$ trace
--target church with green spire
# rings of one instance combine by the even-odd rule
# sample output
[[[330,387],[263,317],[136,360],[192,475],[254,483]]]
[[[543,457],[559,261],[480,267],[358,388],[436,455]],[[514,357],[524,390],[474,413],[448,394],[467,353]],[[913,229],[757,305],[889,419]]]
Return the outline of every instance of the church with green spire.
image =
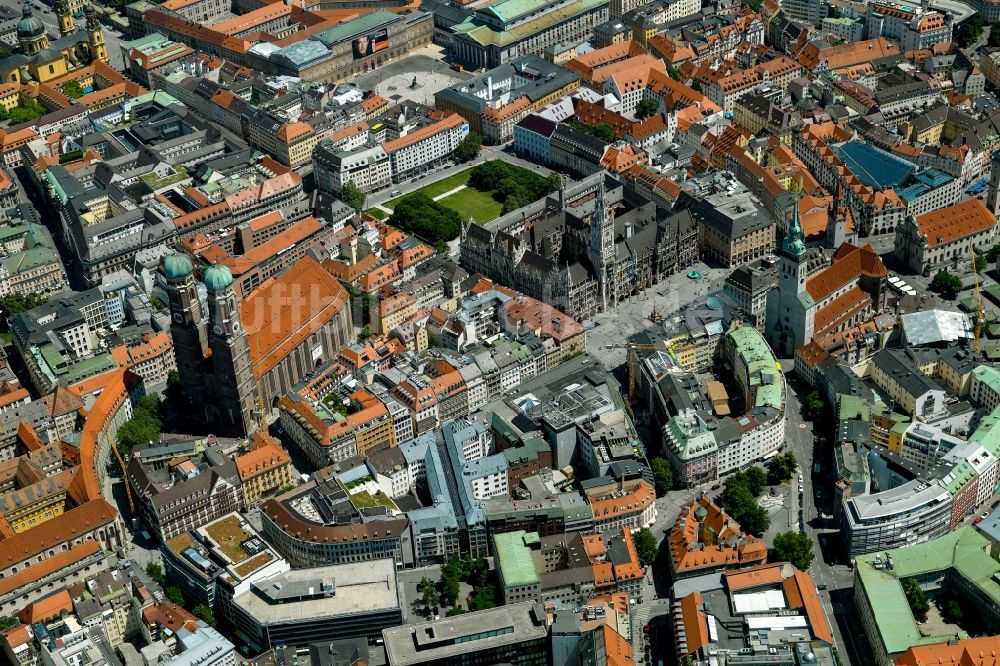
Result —
[[[773,349],[779,356],[788,357],[793,355],[795,349],[811,339],[813,334],[815,302],[807,290],[808,269],[807,252],[803,231],[799,218],[799,206],[792,204],[792,220],[788,226],[787,234],[782,243],[778,261],[778,287],[769,293],[767,307],[767,327]]]
[[[779,358],[792,358],[798,349],[815,340],[828,344],[839,334],[870,320],[885,309],[888,289],[888,271],[871,245],[860,246],[845,242],[840,244],[828,259],[819,249],[811,252],[807,249],[797,205],[793,205],[787,233],[782,242],[778,258],[778,285],[767,295],[767,330],[771,346]]]

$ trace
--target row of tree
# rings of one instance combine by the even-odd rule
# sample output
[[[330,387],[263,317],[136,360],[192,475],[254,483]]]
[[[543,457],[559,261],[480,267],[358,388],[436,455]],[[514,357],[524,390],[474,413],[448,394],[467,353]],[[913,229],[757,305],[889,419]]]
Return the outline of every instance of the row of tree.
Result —
[[[975,12],[972,16],[961,23],[956,35],[956,40],[961,48],[965,48],[970,46],[978,41],[981,37],[985,28],[985,21],[979,12]],[[992,43],[993,38],[991,34],[990,39]],[[991,33],[993,29],[991,25]]]

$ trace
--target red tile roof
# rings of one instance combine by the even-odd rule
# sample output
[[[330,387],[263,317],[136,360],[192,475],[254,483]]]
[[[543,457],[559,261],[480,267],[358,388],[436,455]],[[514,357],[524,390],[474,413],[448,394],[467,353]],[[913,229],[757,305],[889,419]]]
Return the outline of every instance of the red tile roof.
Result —
[[[860,247],[846,242],[838,248],[832,258],[831,265],[807,281],[806,287],[808,292],[817,303],[823,301],[837,290],[863,275],[874,277],[887,276],[887,270],[870,244]]]
[[[349,303],[348,293],[335,278],[309,257],[305,257],[284,273],[268,279],[247,296],[240,304],[240,313],[248,338],[251,360],[256,376],[262,376],[318,330],[329,323]]]
[[[940,244],[946,244],[991,228],[996,224],[996,216],[978,199],[972,198],[959,203],[927,212],[916,219],[920,235],[926,237],[928,247],[932,248]]]

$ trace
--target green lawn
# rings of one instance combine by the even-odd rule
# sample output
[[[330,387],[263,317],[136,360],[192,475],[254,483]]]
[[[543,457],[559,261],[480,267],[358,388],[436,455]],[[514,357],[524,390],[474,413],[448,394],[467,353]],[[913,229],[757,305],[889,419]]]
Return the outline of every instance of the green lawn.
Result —
[[[382,220],[386,218],[387,216],[385,212],[379,208],[371,208],[365,211],[365,212],[371,215],[377,219]]]
[[[502,204],[493,199],[489,193],[478,191],[472,188],[466,188],[438,201],[442,205],[458,212],[463,220],[467,220],[471,215],[480,224],[492,221],[501,215]]]
[[[470,168],[438,181],[429,184],[408,194],[413,194],[417,192],[422,192],[432,199],[437,196],[463,185],[467,182],[472,169]],[[394,209],[394,203],[403,197],[399,197],[384,203],[383,206],[389,209]]]

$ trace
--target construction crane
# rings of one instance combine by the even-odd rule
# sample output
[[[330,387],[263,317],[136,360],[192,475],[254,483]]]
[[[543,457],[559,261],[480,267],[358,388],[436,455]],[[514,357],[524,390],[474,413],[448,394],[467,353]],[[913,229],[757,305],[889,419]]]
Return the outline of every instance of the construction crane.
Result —
[[[983,326],[985,322],[984,308],[981,293],[977,267],[975,250],[970,245],[970,252],[971,260],[977,311],[974,329],[973,349],[978,353],[980,349],[979,341]]]
[[[669,350],[665,342],[659,343],[644,344],[632,343],[618,343],[604,345],[608,349],[625,349],[629,351],[641,350],[664,351]],[[628,379],[629,387],[628,394],[630,403],[634,403],[637,389],[636,378],[635,355],[630,353],[627,355],[628,363]]]

